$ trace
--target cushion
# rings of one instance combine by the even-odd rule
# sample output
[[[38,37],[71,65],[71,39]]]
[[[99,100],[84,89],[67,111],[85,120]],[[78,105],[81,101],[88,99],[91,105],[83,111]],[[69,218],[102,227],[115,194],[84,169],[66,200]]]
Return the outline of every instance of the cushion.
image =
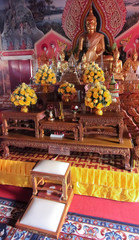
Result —
[[[29,228],[34,227],[43,231],[44,230],[55,232],[57,231],[59,223],[62,217],[63,212],[65,207],[65,204],[63,203],[53,201],[36,197],[34,197],[28,207],[26,211],[20,221],[20,224],[23,224],[27,226],[27,228]]]
[[[41,161],[33,168],[32,173],[33,171],[36,172],[40,172],[54,174],[58,175],[62,175],[64,176],[69,166],[69,163],[57,161],[49,160],[43,160]]]

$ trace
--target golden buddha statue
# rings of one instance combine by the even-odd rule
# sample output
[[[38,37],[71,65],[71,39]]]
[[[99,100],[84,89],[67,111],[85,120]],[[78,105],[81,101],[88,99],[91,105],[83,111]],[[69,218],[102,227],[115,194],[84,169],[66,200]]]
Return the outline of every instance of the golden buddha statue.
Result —
[[[64,71],[61,77],[60,82],[61,83],[65,82],[66,81],[70,83],[76,84],[80,84],[80,83],[77,72],[77,63],[75,58],[73,54],[72,53],[68,61],[68,66],[66,70],[67,71]]]
[[[52,59],[52,65],[51,63],[52,67],[52,70],[56,75],[57,71],[57,64],[55,55]]]
[[[65,55],[64,51],[62,51],[59,56],[60,58],[59,65],[58,63],[58,68],[61,74],[66,71],[68,67],[68,63],[65,59]]]
[[[121,73],[122,69],[122,61],[119,59],[120,55],[120,51],[119,53],[118,48],[116,48],[113,52],[113,57],[112,68],[112,72],[115,73]]]
[[[113,60],[110,67],[110,74],[114,74],[113,75],[115,79],[119,79],[124,80],[124,78],[122,72],[122,61],[118,58],[120,57],[120,53],[117,47],[116,48],[113,52]]]
[[[82,70],[84,70],[88,67],[88,63],[86,59],[86,54],[83,54],[81,62],[81,66]]]
[[[85,68],[86,70],[89,64],[86,60],[86,57],[85,52],[82,57],[81,62],[78,63],[77,68],[78,74],[82,81],[83,72],[84,74]]]
[[[91,8],[89,12],[89,14],[86,19],[86,26],[87,32],[83,33],[79,39],[79,44],[77,56],[77,57],[80,62],[84,53],[85,53],[87,62],[96,61],[97,58],[101,55],[102,55],[105,49],[104,36],[103,34],[96,32],[96,28],[97,24],[96,18],[93,13],[92,8]]]
[[[131,69],[132,68],[134,72],[135,73],[136,73],[138,65],[139,65],[138,56],[138,52],[137,54],[136,48],[133,53],[131,58],[127,58],[127,59],[124,64],[123,67],[123,73],[126,77],[127,75],[127,74]]]

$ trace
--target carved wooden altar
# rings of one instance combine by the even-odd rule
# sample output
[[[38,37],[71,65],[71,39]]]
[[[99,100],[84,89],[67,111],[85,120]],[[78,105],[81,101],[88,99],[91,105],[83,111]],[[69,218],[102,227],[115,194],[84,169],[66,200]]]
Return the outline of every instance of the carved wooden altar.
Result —
[[[124,165],[125,169],[130,170],[133,164],[132,153],[133,146],[127,131],[124,127],[123,115],[120,111],[120,107],[114,104],[110,105],[106,110],[102,116],[98,116],[86,109],[84,103],[85,90],[83,85],[78,85],[77,88],[78,93],[77,98],[70,102],[63,102],[64,117],[65,121],[59,120],[57,112],[59,105],[60,99],[57,93],[57,86],[55,86],[55,92],[46,94],[38,93],[38,96],[44,100],[41,110],[31,111],[27,113],[22,113],[18,111],[3,111],[3,136],[1,136],[1,143],[4,153],[4,157],[8,157],[9,153],[9,146],[26,147],[33,147],[47,149],[50,154],[70,155],[70,151],[83,152],[97,152],[102,156],[103,154],[122,155],[124,159]],[[45,130],[54,131],[63,131],[67,133],[63,139],[51,139],[49,134],[45,134]],[[73,104],[79,106],[79,111],[77,114],[77,122],[72,122],[73,112],[71,108]],[[53,111],[55,119],[54,121],[49,121],[48,105],[53,105]],[[35,123],[34,128],[30,127],[30,121]],[[31,135],[33,130],[35,132],[35,136]],[[24,133],[26,130],[26,136]]]
[[[66,131],[73,132],[74,136],[74,139],[77,140],[78,140],[78,131],[79,127],[78,123],[75,123],[69,120],[65,121],[64,122],[59,120],[53,121],[52,122],[44,119],[40,121],[40,137],[44,137],[44,129],[52,130],[61,131]]]
[[[50,154],[70,155],[70,152],[94,152],[99,153],[102,158],[104,154],[119,155],[123,156],[123,165],[127,171],[132,169],[133,162],[132,155],[132,150],[133,148],[131,140],[126,129],[124,129],[123,139],[123,143],[121,144],[120,145],[119,140],[114,137],[109,136],[95,135],[87,137],[84,138],[83,141],[75,141],[72,135],[68,136],[67,137],[60,140],[58,139],[52,139],[48,136],[44,136],[43,138],[36,138],[31,136],[27,136],[22,134],[16,133],[10,133],[6,136],[1,136],[1,146],[3,150],[4,157],[8,157],[10,153],[9,146],[14,146],[23,148],[26,147],[36,148],[47,149]]]
[[[107,111],[101,116],[89,114],[80,114],[79,121],[80,128],[79,126],[80,132],[80,140],[83,140],[84,136],[84,135],[88,135],[93,133],[107,135],[113,136],[117,136],[118,134],[119,142],[122,143],[123,141],[123,131],[124,127],[123,116],[121,112],[109,112]],[[116,132],[112,131],[110,131],[110,128],[115,128]]]
[[[37,112],[31,111],[27,113],[24,113],[17,110],[15,109],[13,109],[11,110],[2,111],[2,119],[3,125],[2,129],[3,131],[3,135],[8,135],[9,130],[13,130],[13,129],[17,130],[21,130],[34,131],[35,133],[35,137],[39,137],[39,121],[45,117],[45,111],[40,111],[42,112],[36,111]],[[28,121],[31,120],[33,121],[35,125],[34,127],[30,127]]]

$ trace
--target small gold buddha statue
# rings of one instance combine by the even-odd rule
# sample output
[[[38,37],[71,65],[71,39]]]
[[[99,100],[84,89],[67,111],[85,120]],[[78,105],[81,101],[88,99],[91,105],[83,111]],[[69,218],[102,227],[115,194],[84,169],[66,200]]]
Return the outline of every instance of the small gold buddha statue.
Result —
[[[81,66],[82,70],[84,70],[88,67],[88,63],[86,59],[86,55],[84,53],[82,57]]]
[[[124,78],[122,72],[122,61],[118,58],[120,57],[120,53],[117,47],[116,48],[113,52],[113,60],[110,67],[110,73],[113,74],[114,78],[116,79],[120,79],[124,80]]]
[[[74,53],[72,53],[68,61],[68,71],[71,72],[76,72],[77,64],[76,60],[73,54]]]
[[[72,53],[68,61],[68,67],[66,71],[64,72],[63,73],[60,80],[60,83],[62,83],[66,81],[70,83],[76,84],[80,84],[80,81],[78,77],[77,70],[77,63],[75,58],[73,54]]]
[[[62,51],[59,56],[60,58],[59,65],[58,63],[58,68],[61,74],[66,71],[68,67],[68,63],[65,59],[65,55],[64,51]]]
[[[78,75],[81,80],[82,80],[83,74],[85,70],[86,69],[87,69],[89,63],[86,61],[86,56],[84,53],[81,60],[82,61],[78,63],[77,68]]]
[[[86,19],[86,26],[87,32],[83,33],[79,39],[79,45],[77,55],[78,60],[81,61],[83,54],[87,55],[86,56],[86,60],[87,62],[96,61],[97,58],[101,55],[102,55],[105,49],[104,36],[103,34],[96,32],[96,28],[97,24],[96,18],[93,13],[92,8],[91,6],[89,13],[89,14]]]
[[[55,55],[52,59],[52,70],[56,75],[57,71],[57,65],[56,58]]]
[[[134,73],[137,71],[137,68],[139,64],[138,58],[138,54],[136,50],[136,48],[133,52],[133,53],[131,58],[127,58],[127,59],[124,64],[123,67],[123,73],[126,78],[127,75],[129,71],[130,73],[131,67],[133,69]]]
[[[86,56],[84,53],[81,60],[81,62],[79,62],[78,66],[77,64],[77,70],[81,69],[79,70],[84,71],[88,66],[88,62],[86,60]]]

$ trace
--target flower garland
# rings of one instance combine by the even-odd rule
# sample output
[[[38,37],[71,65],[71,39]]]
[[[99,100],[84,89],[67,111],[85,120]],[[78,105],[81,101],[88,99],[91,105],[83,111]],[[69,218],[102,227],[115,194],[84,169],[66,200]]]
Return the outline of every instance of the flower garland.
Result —
[[[106,88],[105,86],[99,83],[98,83],[96,84],[95,85],[95,86],[90,88],[86,93],[85,100],[85,105],[91,108],[103,109],[101,108],[105,107],[109,106],[112,102],[111,94],[110,93]]]
[[[37,100],[37,96],[34,90],[25,83],[23,83],[17,87],[12,93],[10,97],[11,102],[16,106],[30,106],[32,104],[36,104]]]
[[[85,84],[92,83],[103,82],[105,81],[104,74],[103,70],[94,62],[93,62],[89,64],[85,70],[83,74],[83,81]]]
[[[43,66],[39,68],[35,76],[35,83],[38,84],[44,85],[47,84],[55,84],[56,82],[56,78],[55,74],[52,70],[49,65],[45,64]]]

